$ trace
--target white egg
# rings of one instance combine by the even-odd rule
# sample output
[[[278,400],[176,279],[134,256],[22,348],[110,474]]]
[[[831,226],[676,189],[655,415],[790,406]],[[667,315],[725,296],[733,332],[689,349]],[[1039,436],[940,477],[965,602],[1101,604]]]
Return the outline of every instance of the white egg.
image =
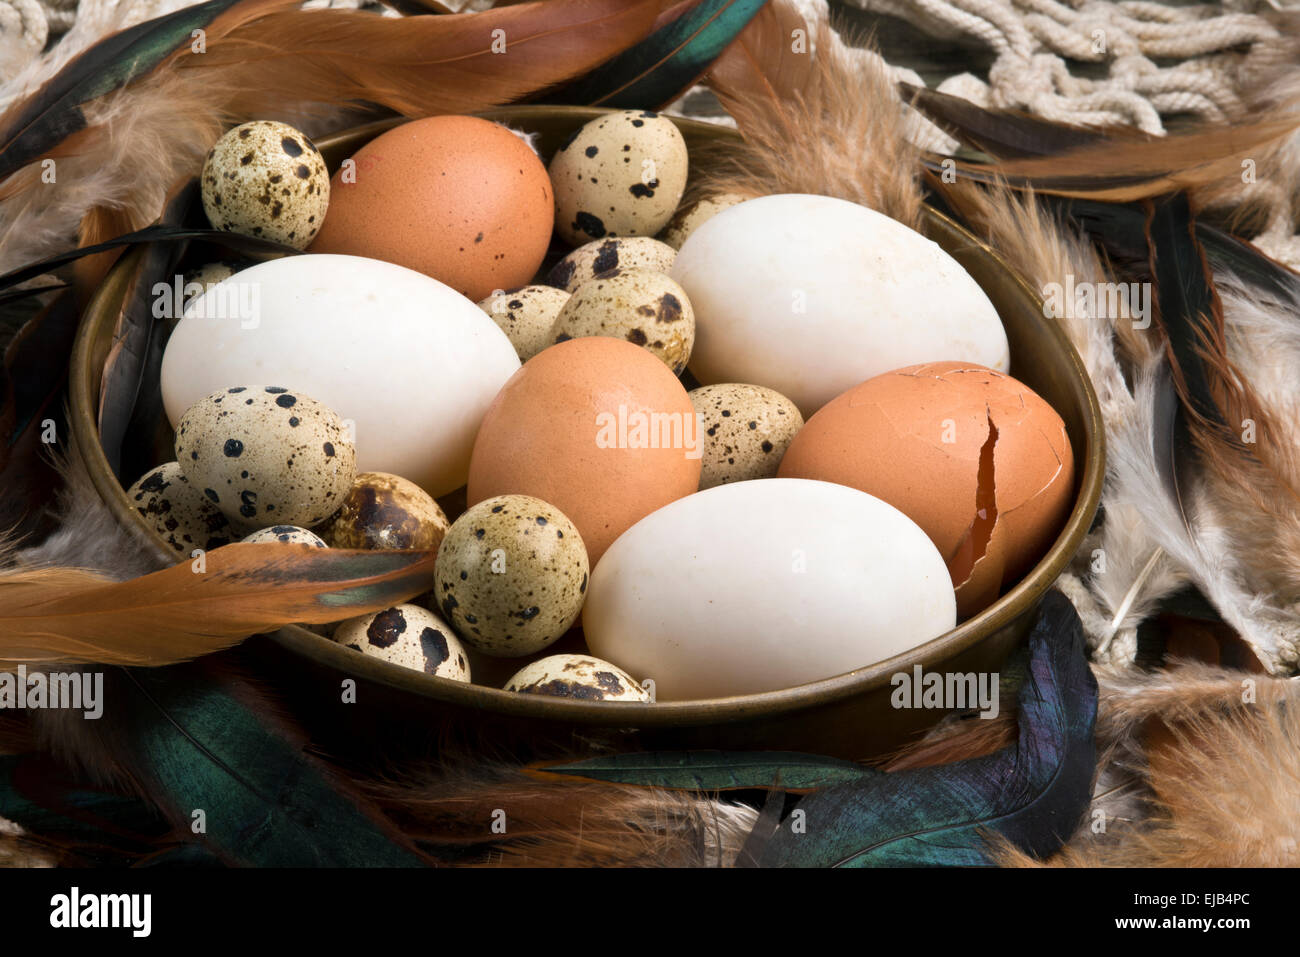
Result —
[[[838,394],[878,374],[916,363],[946,360],[968,361],[1004,371],[1009,369],[1008,342],[1000,320],[990,300],[965,270],[936,244],[889,217],[848,201],[818,195],[784,194],[753,199],[728,208],[702,223],[684,242],[669,273],[685,290],[696,313],[697,333],[689,368],[702,384],[741,382],[770,387],[794,401],[806,418]]]
[[[955,627],[956,607],[951,580],[941,555],[920,528],[895,508],[870,495],[845,486],[803,479],[765,479],[722,485],[676,501],[648,515],[615,540],[592,572],[582,624],[590,652],[643,679],[653,679],[658,700],[685,700],[771,691],[831,677],[907,652]]]
[[[487,406],[521,363],[506,335],[476,304],[437,280],[400,266],[360,257],[308,253],[254,265],[213,286],[190,304],[167,344],[160,375],[165,409],[173,426],[193,403],[218,390],[250,382],[270,381],[315,397],[355,426],[358,471],[390,472],[408,478],[436,497],[465,485],[472,443]]]

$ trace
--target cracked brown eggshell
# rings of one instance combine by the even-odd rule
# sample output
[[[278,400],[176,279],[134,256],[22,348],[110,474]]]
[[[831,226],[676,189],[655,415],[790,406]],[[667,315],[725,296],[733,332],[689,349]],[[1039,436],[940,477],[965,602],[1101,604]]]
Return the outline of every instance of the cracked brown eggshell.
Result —
[[[1018,380],[983,366],[951,361],[910,366],[877,376],[839,395],[813,416],[794,438],[781,463],[779,477],[818,479],[847,485],[872,494],[901,510],[927,533],[945,560],[957,592],[959,616],[968,617],[982,609],[1029,570],[1047,550],[1068,515],[1072,498],[1074,462],[1063,420],[1047,402]]]

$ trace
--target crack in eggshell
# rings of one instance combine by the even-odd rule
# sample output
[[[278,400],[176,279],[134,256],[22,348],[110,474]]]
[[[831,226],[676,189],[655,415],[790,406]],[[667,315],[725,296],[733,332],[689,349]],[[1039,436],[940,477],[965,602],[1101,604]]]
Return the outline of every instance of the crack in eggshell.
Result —
[[[977,568],[987,555],[988,547],[996,531],[999,515],[996,498],[996,484],[994,451],[998,440],[999,431],[993,419],[992,412],[986,404],[988,431],[980,450],[974,516],[948,564],[955,586],[959,590],[968,584]]]

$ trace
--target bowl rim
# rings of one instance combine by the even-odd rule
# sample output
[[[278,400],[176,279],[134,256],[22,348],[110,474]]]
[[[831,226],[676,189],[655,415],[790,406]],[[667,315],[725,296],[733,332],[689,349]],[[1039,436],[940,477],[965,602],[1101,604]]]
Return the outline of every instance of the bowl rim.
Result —
[[[927,205],[922,207],[928,225],[946,229],[989,257],[1038,308],[1046,329],[1064,355],[1072,378],[1083,387],[1083,451],[1078,492],[1067,520],[1046,553],[1019,582],[984,610],[934,639],[887,659],[836,676],[772,691],[715,698],[657,702],[605,702],[530,695],[428,675],[375,659],[359,656],[355,651],[299,626],[287,626],[267,636],[284,649],[347,676],[364,679],[448,706],[466,707],[514,717],[593,726],[646,728],[733,723],[761,715],[767,718],[804,711],[873,692],[887,685],[894,674],[919,664],[925,670],[964,651],[1012,622],[1043,597],[1068,565],[1089,530],[1100,501],[1104,477],[1105,438],[1099,402],[1081,357],[1060,326],[1043,315],[1041,294],[995,250],[946,215]],[[175,554],[158,534],[141,523],[112,471],[98,439],[98,402],[101,371],[91,367],[106,305],[119,292],[142,250],[137,249],[120,258],[89,300],[78,329],[71,360],[69,390],[74,448],[84,461],[96,491],[119,523],[138,533],[156,560],[175,565]],[[480,111],[474,116],[526,125],[529,117],[589,119],[614,111],[592,107],[527,105]],[[401,118],[364,124],[314,140],[322,153],[365,133],[376,134],[407,121]],[[727,127],[672,115],[682,132],[728,137],[739,135]]]

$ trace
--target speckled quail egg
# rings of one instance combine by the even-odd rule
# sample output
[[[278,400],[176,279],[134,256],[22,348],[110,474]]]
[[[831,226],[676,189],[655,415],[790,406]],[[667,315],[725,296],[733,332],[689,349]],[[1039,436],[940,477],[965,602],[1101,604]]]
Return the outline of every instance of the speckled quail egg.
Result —
[[[577,619],[584,600],[590,566],[585,546],[574,524],[560,511],[542,500],[523,495],[505,495],[486,499],[467,510],[450,528],[439,550],[435,567],[435,593],[438,607],[464,641],[481,652],[500,657],[518,657],[542,650],[563,635]]]
[[[393,550],[403,549],[436,550],[442,542],[450,524],[438,502],[412,482],[399,476],[381,472],[359,472],[340,509],[316,529],[332,547],[352,549]]]
[[[211,550],[233,542],[238,536],[219,509],[195,486],[187,480],[177,462],[169,462],[151,470],[138,480],[127,492],[130,503],[152,528],[179,554],[189,556],[194,549]]]
[[[677,375],[685,369],[695,341],[695,320],[691,305],[681,287],[666,275],[643,269],[615,269],[585,283],[575,291],[558,316],[551,335],[555,342],[589,336],[603,336],[623,339],[644,348],[659,358]]]
[[[526,361],[551,344],[551,330],[560,311],[569,298],[569,292],[547,285],[530,285],[518,289],[495,293],[478,304],[506,334],[521,360]]]
[[[661,241],[675,250],[680,249],[688,237],[697,227],[710,218],[726,209],[745,201],[749,197],[733,193],[724,193],[713,196],[708,196],[681,207],[658,236]]]
[[[402,604],[382,611],[347,620],[338,625],[333,636],[335,641],[366,655],[431,675],[466,682],[470,682],[470,669],[465,649],[450,627],[433,612],[412,604]]]
[[[201,177],[203,206],[209,220],[216,229],[272,240],[305,250],[323,224],[329,201],[330,179],[323,156],[305,134],[287,124],[271,121],[253,121],[231,129],[215,143],[205,161]]]
[[[196,284],[204,291],[235,274],[242,267],[238,264],[224,261],[215,261],[203,265],[192,271],[185,274],[184,280],[186,288],[192,284]]]
[[[701,490],[732,482],[775,477],[786,449],[804,424],[802,416],[792,401],[771,389],[748,384],[722,383],[697,388],[689,393],[698,418],[703,442]]]
[[[347,496],[355,477],[355,448],[340,416],[313,398],[275,386],[238,386],[211,394],[188,409],[177,424],[175,450],[183,473],[239,530],[252,531],[274,523],[313,527],[337,510]]]
[[[609,236],[654,236],[669,222],[683,194],[688,174],[687,148],[683,137],[671,119],[654,112],[633,110],[607,114],[584,125],[556,152],[549,167],[556,203],[555,227],[561,237],[574,246]]]
[[[647,702],[652,700],[647,691],[624,671],[605,661],[585,655],[562,654],[547,657],[531,663],[514,675],[505,685],[505,691],[589,700]]]
[[[319,548],[328,548],[327,543],[319,536],[307,529],[291,525],[275,525],[255,532],[243,538],[240,542],[257,544],[261,543],[304,544]]]
[[[675,249],[655,239],[636,236],[592,241],[574,250],[557,263],[548,274],[547,283],[572,293],[582,284],[597,276],[617,268],[637,268],[666,273],[670,270],[676,255]]]

